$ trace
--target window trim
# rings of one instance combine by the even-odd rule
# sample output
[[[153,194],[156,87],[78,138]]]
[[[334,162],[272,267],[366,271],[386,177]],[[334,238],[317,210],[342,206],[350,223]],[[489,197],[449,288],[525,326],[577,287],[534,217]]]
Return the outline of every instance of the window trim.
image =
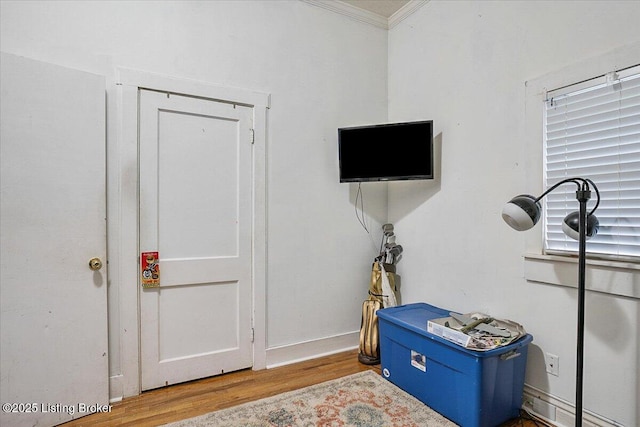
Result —
[[[587,59],[525,82],[525,101],[523,143],[523,163],[525,171],[523,182],[518,184],[522,193],[539,194],[543,193],[543,105],[547,92],[605,75],[610,72],[625,69],[636,65],[640,56],[640,43],[633,43],[597,57]],[[524,267],[525,279],[531,282],[573,287],[571,278],[576,275],[575,256],[544,254],[544,231],[542,227],[536,227],[537,232],[524,233],[525,244]],[[588,281],[587,288],[591,290],[640,299],[640,267],[637,263],[614,260],[597,260],[590,257],[587,261],[588,272],[593,272],[606,267],[629,275],[627,279],[614,283],[609,283],[606,275],[601,277],[602,282],[598,279]],[[631,283],[636,285],[629,290],[624,283]],[[608,285],[599,288],[596,282]]]
[[[588,260],[586,265],[587,273],[586,290],[631,298],[640,300],[640,288],[638,279],[640,278],[640,264],[597,260]],[[524,270],[525,278],[530,282],[568,287],[577,288],[577,267],[578,261],[577,257],[552,255],[524,254]]]

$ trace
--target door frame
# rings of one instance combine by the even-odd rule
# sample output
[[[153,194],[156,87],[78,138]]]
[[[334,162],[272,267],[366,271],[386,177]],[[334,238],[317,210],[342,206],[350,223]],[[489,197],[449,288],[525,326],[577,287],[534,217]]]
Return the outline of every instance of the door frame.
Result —
[[[253,370],[266,369],[266,169],[267,111],[270,107],[270,94],[249,90],[219,86],[200,81],[190,80],[124,68],[117,68],[115,77],[117,125],[115,143],[110,151],[111,171],[113,171],[111,212],[114,219],[110,224],[111,230],[109,243],[110,261],[109,269],[111,280],[119,284],[117,297],[119,310],[118,333],[120,356],[119,374],[112,373],[112,398],[132,396],[141,394],[141,373],[139,275],[139,228],[138,217],[139,201],[138,186],[139,180],[138,125],[139,89],[147,89],[203,98],[234,104],[252,107],[254,124],[252,201],[252,326],[254,330],[253,355]]]

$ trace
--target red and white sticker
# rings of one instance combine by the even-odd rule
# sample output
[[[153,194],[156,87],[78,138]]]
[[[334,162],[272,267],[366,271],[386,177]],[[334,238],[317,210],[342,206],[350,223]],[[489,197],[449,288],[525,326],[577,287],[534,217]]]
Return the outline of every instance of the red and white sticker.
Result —
[[[141,283],[143,288],[154,288],[160,286],[160,276],[159,255],[157,251],[155,252],[142,252],[140,257],[141,265],[140,264],[141,272]]]

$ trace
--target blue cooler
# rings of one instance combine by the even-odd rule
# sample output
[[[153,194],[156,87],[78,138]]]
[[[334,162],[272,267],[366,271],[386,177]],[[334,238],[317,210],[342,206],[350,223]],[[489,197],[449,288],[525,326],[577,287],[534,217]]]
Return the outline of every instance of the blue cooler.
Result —
[[[487,352],[470,350],[427,332],[427,320],[448,317],[450,312],[424,303],[418,303],[378,310],[381,360],[381,368],[383,376],[433,409],[462,427],[494,427],[520,415],[528,346],[533,337],[528,334],[511,344]]]

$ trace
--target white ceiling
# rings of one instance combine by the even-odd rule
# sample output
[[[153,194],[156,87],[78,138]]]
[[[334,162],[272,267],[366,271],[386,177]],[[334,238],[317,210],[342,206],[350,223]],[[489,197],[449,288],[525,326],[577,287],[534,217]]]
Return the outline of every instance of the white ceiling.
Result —
[[[343,2],[387,18],[393,15],[397,11],[407,4],[410,0],[342,0]]]

